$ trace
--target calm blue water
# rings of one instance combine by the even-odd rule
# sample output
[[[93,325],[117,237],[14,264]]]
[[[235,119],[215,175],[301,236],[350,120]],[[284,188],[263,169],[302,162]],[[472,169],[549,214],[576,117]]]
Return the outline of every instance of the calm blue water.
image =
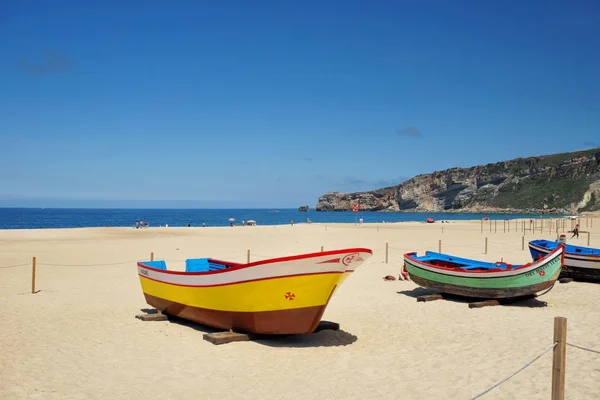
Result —
[[[208,226],[229,226],[229,218],[235,218],[235,224],[244,220],[255,220],[258,225],[268,225],[289,224],[291,219],[296,223],[306,222],[309,217],[313,223],[354,223],[360,217],[365,222],[379,222],[424,221],[429,217],[439,220],[469,220],[480,219],[485,215],[492,219],[537,218],[541,215],[517,214],[464,214],[442,213],[358,212],[299,212],[295,209],[281,209],[277,210],[267,209],[76,209],[0,208],[0,229],[64,228],[120,226],[124,227],[135,226],[135,222],[141,220],[149,222],[150,226],[188,226],[200,226],[204,223]],[[558,217],[554,215],[546,218]]]

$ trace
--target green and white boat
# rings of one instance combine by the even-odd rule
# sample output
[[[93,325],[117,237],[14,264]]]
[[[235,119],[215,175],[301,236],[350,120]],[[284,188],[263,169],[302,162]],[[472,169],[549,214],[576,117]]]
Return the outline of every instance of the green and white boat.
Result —
[[[416,252],[404,254],[404,261],[403,274],[407,273],[410,279],[422,287],[440,292],[462,296],[483,299],[503,299],[530,296],[550,288],[554,285],[560,274],[564,260],[564,245],[561,245],[544,257],[527,264],[519,265],[513,265],[503,262],[492,263],[457,257],[445,254],[427,251],[424,256],[417,256]]]

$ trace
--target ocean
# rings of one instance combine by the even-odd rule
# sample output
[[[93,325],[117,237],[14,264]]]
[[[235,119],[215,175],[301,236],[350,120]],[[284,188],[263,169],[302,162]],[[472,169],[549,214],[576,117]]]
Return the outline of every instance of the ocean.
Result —
[[[387,212],[318,212],[312,211],[300,212],[295,209],[119,209],[47,208],[0,208],[0,229],[78,228],[85,227],[134,227],[137,221],[147,221],[150,227],[167,225],[172,227],[193,226],[229,226],[231,217],[235,219],[235,224],[254,219],[258,225],[274,225],[289,224],[291,219],[296,223],[305,223],[309,217],[312,223],[356,223],[360,217],[366,223],[425,221],[429,217],[439,220],[479,220],[485,215],[491,219],[540,218],[540,215],[520,214],[481,214]],[[545,218],[556,218],[558,215],[546,215]]]

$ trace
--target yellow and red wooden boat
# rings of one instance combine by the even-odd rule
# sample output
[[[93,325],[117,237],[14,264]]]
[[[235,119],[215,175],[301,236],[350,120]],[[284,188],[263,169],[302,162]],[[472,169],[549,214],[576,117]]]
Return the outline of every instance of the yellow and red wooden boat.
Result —
[[[185,271],[168,270],[164,260],[138,262],[138,274],[146,303],[165,313],[212,327],[259,334],[306,334],[314,332],[334,292],[353,271],[372,255],[372,250],[364,248],[344,249],[269,259],[244,264],[209,258],[187,259]]]

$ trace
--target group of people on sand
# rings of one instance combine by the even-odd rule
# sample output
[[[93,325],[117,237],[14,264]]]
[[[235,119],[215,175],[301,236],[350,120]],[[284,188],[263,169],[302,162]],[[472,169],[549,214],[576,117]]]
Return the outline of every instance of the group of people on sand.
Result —
[[[148,228],[150,226],[149,222],[145,221],[137,221],[136,219],[135,225],[136,229]]]

